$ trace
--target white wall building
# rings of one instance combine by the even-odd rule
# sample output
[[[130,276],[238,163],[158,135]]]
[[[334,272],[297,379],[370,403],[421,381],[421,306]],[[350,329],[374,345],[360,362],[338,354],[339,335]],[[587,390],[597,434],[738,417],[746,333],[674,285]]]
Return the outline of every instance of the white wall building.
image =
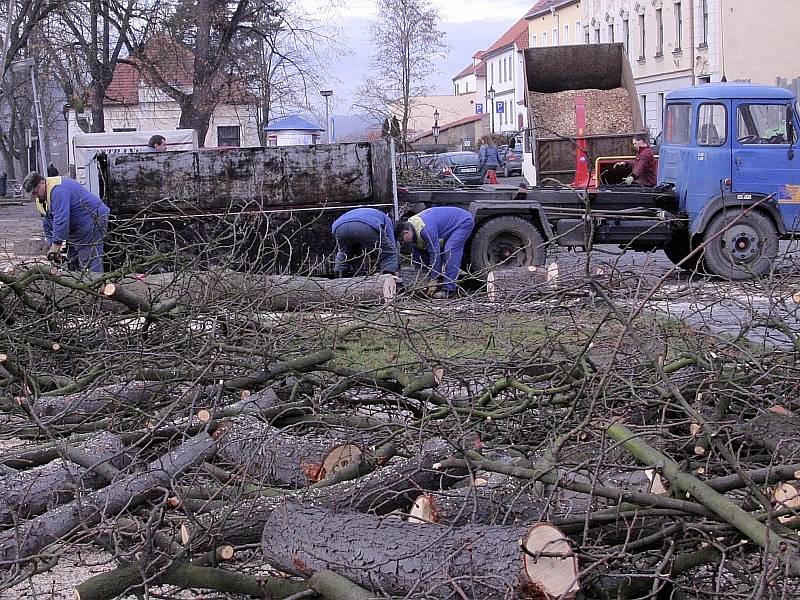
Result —
[[[653,136],[661,131],[661,116],[665,95],[672,90],[697,84],[726,81],[744,81],[795,88],[800,86],[800,35],[796,26],[800,20],[800,0],[772,0],[765,2],[750,0],[595,0],[583,3],[584,37],[592,43],[605,42],[623,42],[626,46],[636,85],[644,120]],[[756,32],[759,22],[769,27],[761,34]]]
[[[669,91],[693,85],[695,80],[695,65],[709,65],[709,47],[698,48],[696,20],[692,18],[693,10],[693,0],[597,0],[593,2],[584,2],[584,35],[593,43],[621,42],[625,45],[636,84],[639,103],[645,125],[653,137],[661,131],[661,118],[665,96]],[[694,4],[701,4],[703,0],[695,0]],[[709,21],[709,28],[717,26]]]
[[[132,64],[117,63],[111,84],[106,91],[104,106],[105,128],[107,132],[122,131],[177,129],[181,114],[179,104],[159,88],[151,83],[146,75]],[[258,131],[258,100],[240,83],[234,82],[229,84],[220,84],[220,101],[214,109],[204,142],[206,147],[229,146],[260,146]],[[162,52],[159,57],[163,62],[160,67],[170,84],[185,91],[191,91],[193,79],[193,56],[179,44],[172,44],[173,52],[164,52],[163,40],[156,40],[151,43]]]
[[[524,70],[523,57],[521,51],[528,48],[528,21],[523,17],[507,31],[488,49],[483,57],[486,68],[486,104],[490,117],[490,128],[495,133],[519,131],[525,122],[525,99],[526,93],[523,74]]]

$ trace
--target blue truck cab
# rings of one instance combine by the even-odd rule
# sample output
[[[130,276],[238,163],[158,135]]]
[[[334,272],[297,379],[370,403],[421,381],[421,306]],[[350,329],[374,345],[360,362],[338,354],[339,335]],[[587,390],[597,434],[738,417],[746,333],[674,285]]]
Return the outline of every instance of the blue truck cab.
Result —
[[[747,279],[762,275],[769,270],[778,252],[778,240],[800,230],[800,157],[797,147],[800,124],[797,99],[789,90],[759,85],[721,83],[698,86],[667,94],[663,119],[663,140],[660,151],[658,181],[673,186],[680,211],[685,220],[685,227],[679,229],[666,253],[677,263],[700,245],[706,269],[713,273],[733,279]]]

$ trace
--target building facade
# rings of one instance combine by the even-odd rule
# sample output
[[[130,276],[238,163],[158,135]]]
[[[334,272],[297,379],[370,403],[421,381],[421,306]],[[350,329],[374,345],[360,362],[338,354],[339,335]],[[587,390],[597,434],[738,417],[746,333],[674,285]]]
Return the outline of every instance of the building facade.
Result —
[[[525,117],[525,100],[524,69],[522,51],[529,47],[528,41],[529,31],[527,19],[521,18],[488,49],[483,57],[486,70],[486,89],[485,105],[490,116],[489,123],[491,132],[496,133],[517,131],[522,128]]]
[[[666,95],[672,90],[699,84],[723,81],[741,81],[781,86],[796,90],[800,85],[800,36],[797,32],[797,24],[800,20],[800,3],[795,0],[772,0],[766,3],[759,3],[752,0],[583,0],[583,37],[589,43],[622,42],[626,48],[636,84],[639,101],[645,123],[653,137],[661,131],[662,112]],[[770,22],[769,35],[756,35],[753,28],[759,22]]]
[[[151,81],[144,71],[136,66],[134,57],[130,63],[117,63],[112,81],[107,89],[104,104],[105,131],[167,130],[178,128],[182,111],[177,102]],[[220,80],[216,91],[219,101],[213,112],[204,144],[208,147],[260,146],[258,127],[258,100],[241,82]],[[164,77],[172,86],[187,92],[191,91],[193,83],[193,55],[181,45],[168,39],[158,38],[148,43],[143,51],[157,61]]]
[[[535,47],[580,44],[585,43],[584,35],[582,2],[578,0],[539,0],[525,16],[528,22],[530,47]]]

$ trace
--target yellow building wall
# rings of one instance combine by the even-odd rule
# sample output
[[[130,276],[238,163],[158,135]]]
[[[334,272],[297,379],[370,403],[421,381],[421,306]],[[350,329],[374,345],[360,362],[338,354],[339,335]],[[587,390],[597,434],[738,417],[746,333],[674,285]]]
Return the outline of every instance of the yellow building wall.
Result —
[[[771,0],[765,3],[752,0],[726,0],[722,6],[722,25],[723,37],[721,41],[723,61],[722,67],[728,80],[750,80],[754,83],[775,85],[778,77],[788,78],[789,82],[800,77],[800,0]]]
[[[550,46],[555,45],[552,40],[554,28],[558,30],[558,45],[583,44],[584,40],[581,1],[556,9],[554,16],[549,11],[528,21],[530,46]],[[565,26],[568,27],[568,39],[564,40]],[[546,45],[543,41],[543,33],[546,33]]]

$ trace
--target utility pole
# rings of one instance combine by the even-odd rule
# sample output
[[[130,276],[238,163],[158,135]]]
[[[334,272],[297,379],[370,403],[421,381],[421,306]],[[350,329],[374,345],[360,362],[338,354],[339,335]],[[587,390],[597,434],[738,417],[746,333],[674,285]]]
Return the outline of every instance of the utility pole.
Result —
[[[37,122],[37,131],[41,168],[39,171],[42,175],[46,174],[48,162],[47,163],[43,125],[43,119],[37,86],[34,58],[27,58],[27,59],[16,61],[10,64],[12,71],[20,73],[29,70],[30,72],[33,96],[34,110]]]
[[[325,106],[326,122],[325,126],[326,136],[326,143],[331,144],[330,133],[329,105],[329,99],[333,94],[333,90],[321,90],[320,93],[325,99]]]

